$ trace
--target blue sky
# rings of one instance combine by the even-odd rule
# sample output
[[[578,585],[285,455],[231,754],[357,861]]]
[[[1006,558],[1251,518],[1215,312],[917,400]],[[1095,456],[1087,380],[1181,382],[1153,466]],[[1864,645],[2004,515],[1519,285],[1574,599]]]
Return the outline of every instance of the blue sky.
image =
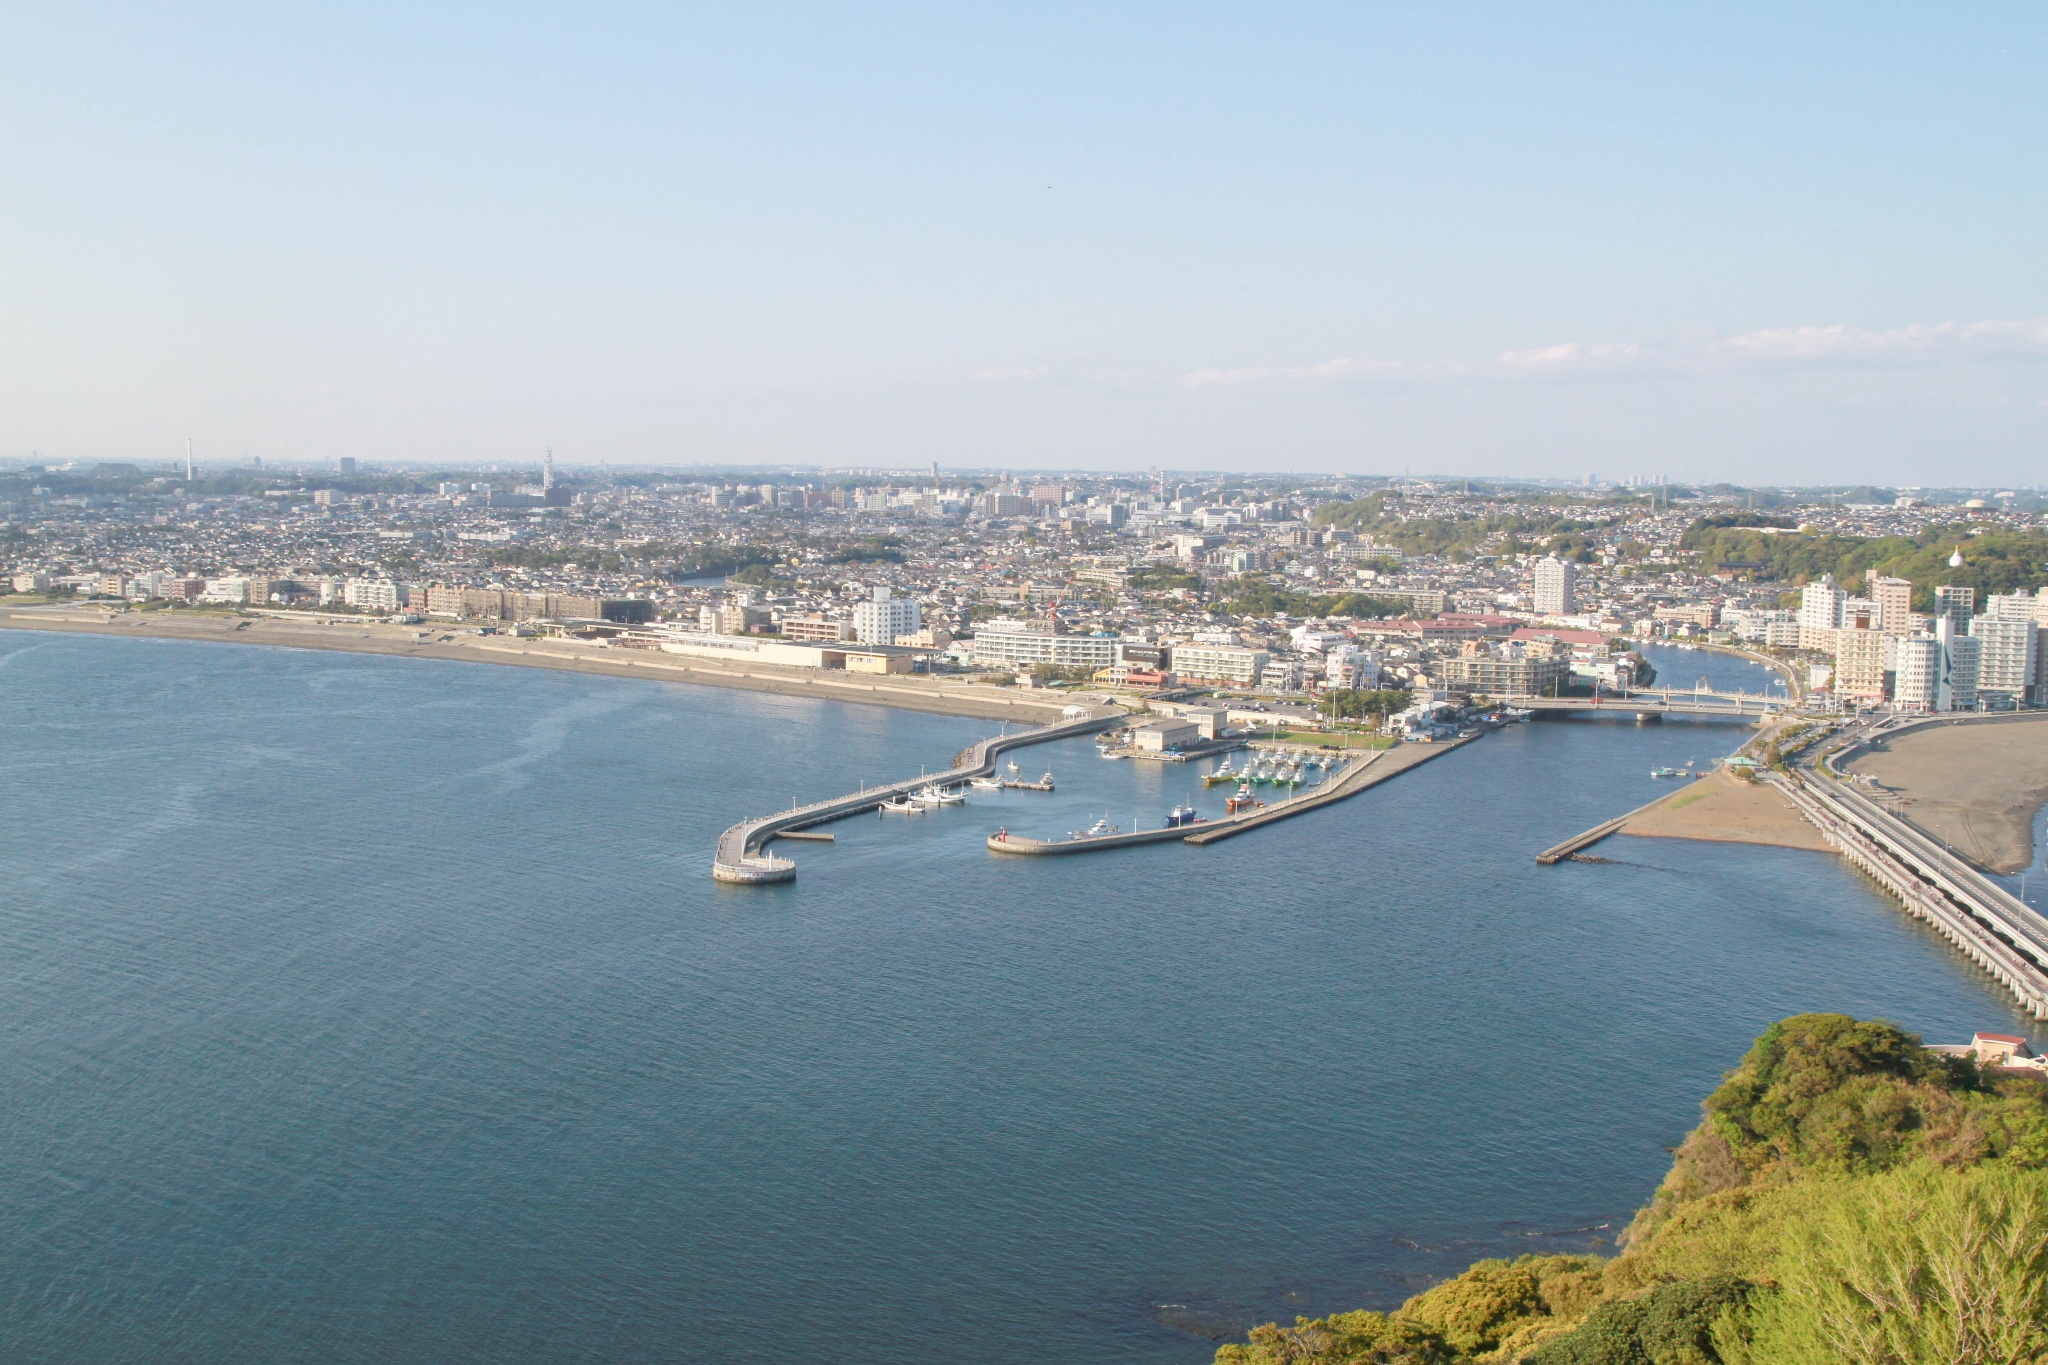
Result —
[[[203,455],[447,461],[524,458],[551,444],[563,460],[1212,469],[2035,484],[2048,442],[2048,11],[2037,5],[1923,6],[436,6],[51,6],[10,13],[0,70],[0,454],[122,459],[170,456],[192,435]]]

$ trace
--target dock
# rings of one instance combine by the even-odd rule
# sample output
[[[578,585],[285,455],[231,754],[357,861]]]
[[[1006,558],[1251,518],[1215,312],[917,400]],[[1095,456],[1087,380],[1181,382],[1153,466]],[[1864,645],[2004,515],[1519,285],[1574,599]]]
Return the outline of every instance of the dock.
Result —
[[[1425,745],[1406,745],[1380,750],[1347,762],[1343,768],[1310,790],[1221,819],[1155,829],[1055,840],[1042,840],[1000,832],[987,837],[987,847],[994,853],[1023,856],[1060,856],[1113,849],[1148,843],[1176,841],[1194,845],[1204,845],[1340,801],[1470,742],[1475,736]]]
[[[1124,712],[1111,712],[984,739],[962,751],[946,772],[919,776],[743,821],[727,829],[719,840],[711,874],[718,882],[737,885],[766,885],[794,880],[797,866],[792,860],[767,853],[763,847],[773,839],[795,836],[821,824],[878,809],[882,802],[906,796],[927,785],[950,787],[993,772],[1000,754],[1019,748],[1092,733],[1127,720]],[[1006,783],[1029,790],[1050,790],[1050,784]]]

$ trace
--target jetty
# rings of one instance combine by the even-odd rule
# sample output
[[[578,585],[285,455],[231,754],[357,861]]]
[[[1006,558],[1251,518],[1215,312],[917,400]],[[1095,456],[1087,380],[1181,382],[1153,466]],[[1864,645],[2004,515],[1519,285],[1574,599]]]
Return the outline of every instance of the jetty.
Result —
[[[716,881],[737,885],[761,885],[792,881],[797,870],[794,861],[765,852],[765,845],[775,838],[798,837],[815,826],[877,809],[883,802],[907,796],[926,785],[951,786],[994,772],[999,755],[1014,749],[1089,734],[1127,720],[1122,711],[1111,711],[982,740],[956,755],[951,768],[939,774],[925,774],[740,822],[725,830],[718,843],[711,872]],[[1050,783],[1005,782],[1006,787],[1050,791]]]
[[[1535,859],[1539,865],[1550,866],[1567,859],[1618,831],[1627,821],[1640,812],[1632,811],[1625,815],[1607,820],[1538,854]]]
[[[1405,744],[1348,761],[1340,770],[1315,787],[1273,803],[1262,805],[1220,819],[1151,829],[1046,841],[1002,832],[988,835],[987,846],[994,853],[1022,856],[1062,856],[1172,840],[1201,846],[1341,801],[1479,737],[1474,736],[1428,744]]]

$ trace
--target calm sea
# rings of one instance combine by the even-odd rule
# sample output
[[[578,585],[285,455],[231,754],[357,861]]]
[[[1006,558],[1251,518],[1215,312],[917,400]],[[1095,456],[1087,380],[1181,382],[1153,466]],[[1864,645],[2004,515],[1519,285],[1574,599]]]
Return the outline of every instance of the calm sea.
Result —
[[[1602,863],[1535,868],[1538,849],[1657,793],[1649,768],[1727,752],[1744,734],[1725,724],[1570,721],[1513,727],[1340,806],[1205,849],[1162,845],[1076,859],[997,860],[981,844],[990,828],[1053,834],[1097,818],[1152,823],[1196,787],[1189,769],[1100,760],[1084,741],[1024,753],[1060,790],[836,827],[836,845],[790,845],[801,879],[779,889],[718,888],[707,875],[715,834],[735,818],[947,762],[985,723],[732,692],[495,667],[256,648],[0,634],[0,1251],[0,1356],[11,1362],[241,1361],[1206,1362],[1215,1336],[1249,1320],[1389,1302],[1482,1254],[1601,1243],[1650,1192],[1708,1088],[1768,1020],[1808,1008],[1890,1016],[1937,1039],[2024,1024],[1982,977],[1827,855],[1617,838]],[[1669,651],[1664,679],[1762,680],[1743,665]]]

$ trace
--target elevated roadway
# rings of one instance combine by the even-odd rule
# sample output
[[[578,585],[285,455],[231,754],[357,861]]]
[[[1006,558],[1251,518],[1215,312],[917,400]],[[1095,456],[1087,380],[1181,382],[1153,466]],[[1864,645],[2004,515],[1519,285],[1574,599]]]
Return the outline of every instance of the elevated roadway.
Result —
[[[1855,789],[1835,765],[1874,736],[1929,724],[1955,723],[1954,717],[1926,722],[1884,717],[1854,726],[1841,737],[1843,741],[1770,780],[1848,858],[1896,895],[1910,912],[1929,923],[2009,989],[2036,1018],[2048,1018],[2048,919],[1935,839]],[[2007,717],[1988,717],[1970,723],[1999,723]]]

